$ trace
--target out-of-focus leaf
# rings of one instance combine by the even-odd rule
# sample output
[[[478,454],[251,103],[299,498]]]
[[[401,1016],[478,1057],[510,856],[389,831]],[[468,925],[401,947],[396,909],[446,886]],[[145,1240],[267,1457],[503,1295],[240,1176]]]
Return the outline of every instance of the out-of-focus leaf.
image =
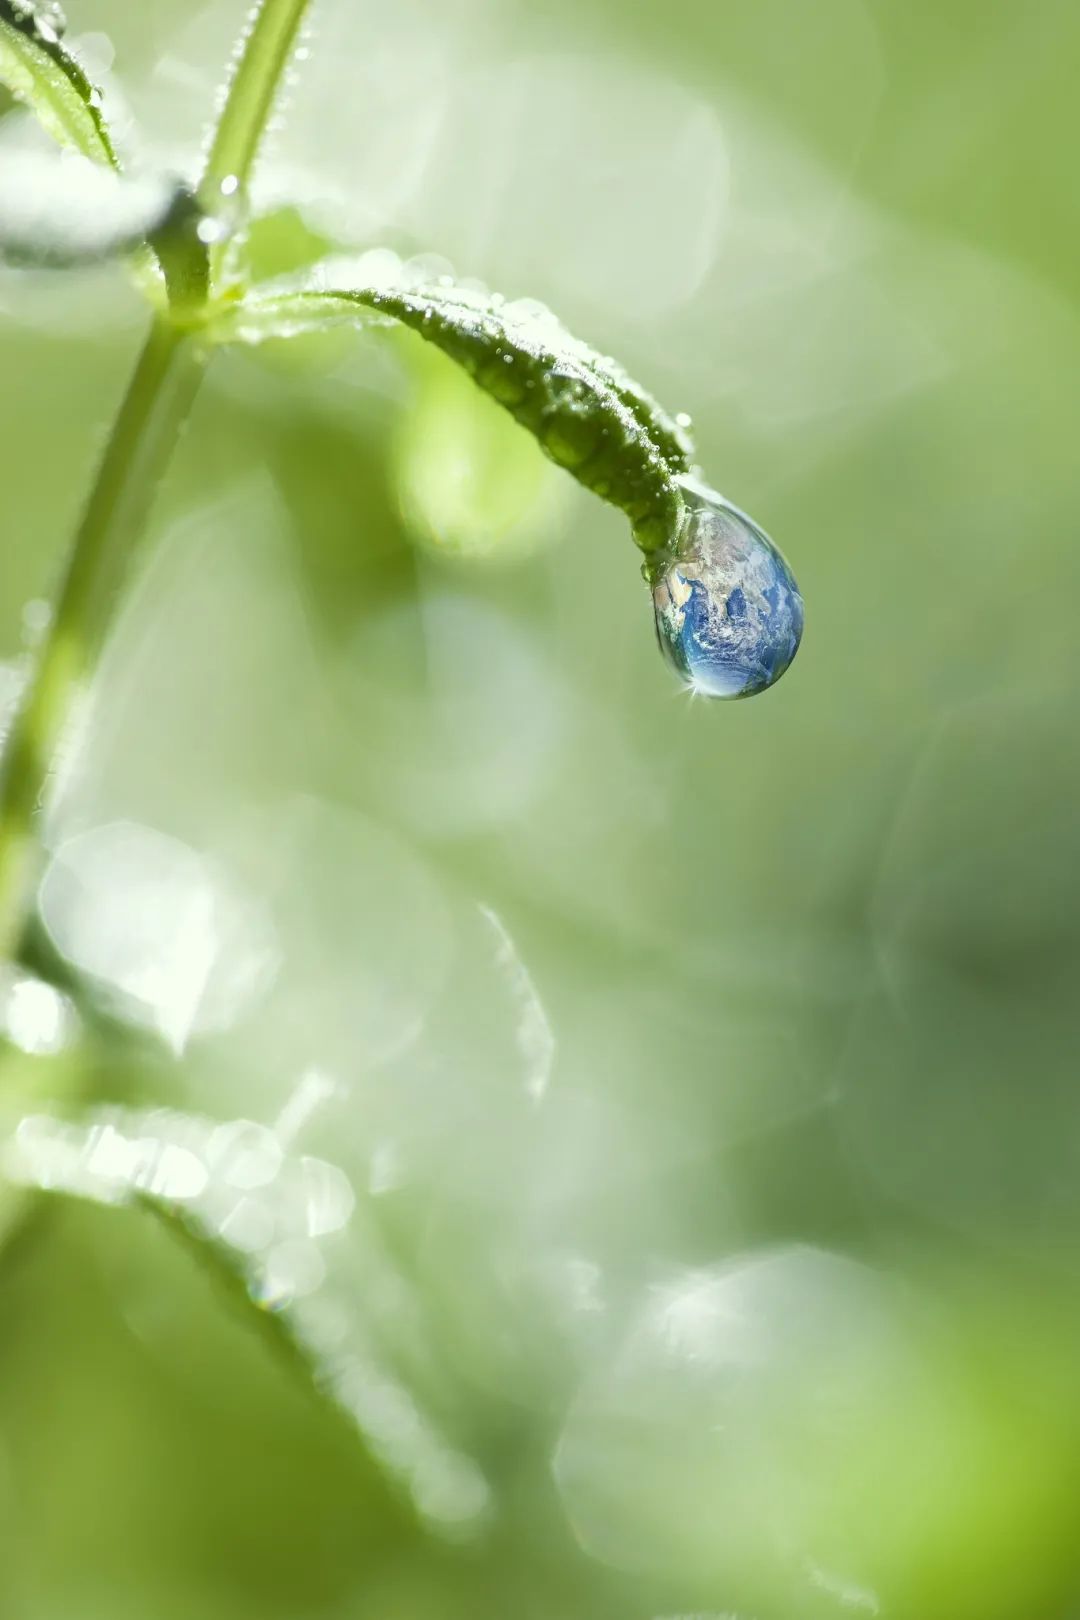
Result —
[[[360,1216],[352,1183],[336,1163],[291,1153],[282,1133],[248,1120],[216,1121],[184,1112],[103,1107],[69,1123],[45,1114],[23,1116],[3,1146],[3,1169],[12,1184],[152,1212],[204,1261],[221,1290],[294,1366],[343,1412],[371,1454],[407,1494],[421,1521],[454,1537],[482,1528],[490,1507],[490,1490],[475,1461],[456,1446],[413,1397],[375,1336],[364,1297],[373,1275],[349,1242],[349,1229]]]
[[[677,532],[684,512],[678,477],[689,470],[693,447],[684,429],[613,361],[572,336],[546,307],[530,299],[513,301],[440,278],[436,284],[414,279],[395,262],[378,266],[383,273],[373,277],[370,256],[353,264],[329,262],[312,275],[267,286],[219,316],[210,329],[215,341],[253,343],[325,330],[335,325],[379,317],[408,326],[448,355],[535,437],[545,453],[586,487],[626,512],[638,543],[647,553],[665,548]]]
[[[393,464],[402,512],[415,538],[433,548],[467,557],[482,557],[506,549],[519,552],[549,527],[564,484],[534,442],[492,399],[476,389],[466,375],[432,348],[413,347],[417,391],[411,409],[402,417]]]
[[[15,97],[31,109],[50,136],[95,162],[119,168],[116,151],[102,112],[102,95],[62,40],[66,22],[58,6],[33,0],[0,0],[0,82]]]
[[[27,152],[8,157],[0,170],[0,258],[15,263],[59,267],[96,261],[128,252],[159,230],[176,206],[177,186],[159,177],[127,179],[73,154],[51,155]]]
[[[312,229],[298,208],[284,206],[252,219],[245,233],[244,258],[250,278],[258,282],[296,273],[324,258],[331,249],[332,244],[325,236]]]

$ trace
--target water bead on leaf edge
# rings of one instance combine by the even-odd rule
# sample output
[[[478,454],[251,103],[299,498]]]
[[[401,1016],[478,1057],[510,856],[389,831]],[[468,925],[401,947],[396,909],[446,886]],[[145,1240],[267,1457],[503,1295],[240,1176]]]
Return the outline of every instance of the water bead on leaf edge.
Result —
[[[664,658],[693,692],[712,697],[731,699],[753,696],[775,683],[789,666],[798,650],[803,628],[803,601],[787,562],[766,534],[746,515],[708,487],[688,478],[681,480],[687,512],[672,553],[652,587],[657,636]]]

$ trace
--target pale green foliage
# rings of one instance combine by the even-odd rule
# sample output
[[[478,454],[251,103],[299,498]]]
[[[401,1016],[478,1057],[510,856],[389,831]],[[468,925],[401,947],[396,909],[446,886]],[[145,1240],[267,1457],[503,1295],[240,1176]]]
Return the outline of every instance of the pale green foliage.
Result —
[[[539,540],[557,517],[568,486],[540,452],[534,440],[441,353],[408,339],[415,389],[410,409],[402,414],[395,439],[394,472],[401,507],[411,535],[422,545],[463,557],[488,559],[499,554],[516,557]]]
[[[13,96],[33,110],[42,126],[61,144],[98,163],[119,167],[114,144],[103,117],[101,92],[93,85],[75,56],[62,41],[63,20],[55,7],[26,0],[0,0],[0,82]]]
[[[160,229],[174,204],[175,188],[159,177],[128,179],[68,152],[57,156],[27,152],[7,157],[0,169],[0,257],[16,263],[56,266],[74,265],[131,251]]]

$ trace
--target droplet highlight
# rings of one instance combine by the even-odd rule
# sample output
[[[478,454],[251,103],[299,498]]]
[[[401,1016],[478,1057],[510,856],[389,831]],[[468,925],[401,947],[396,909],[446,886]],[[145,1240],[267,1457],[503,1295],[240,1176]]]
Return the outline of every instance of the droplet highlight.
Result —
[[[676,542],[652,586],[657,637],[665,659],[692,691],[710,697],[733,699],[755,695],[775,683],[790,665],[799,647],[803,629],[803,601],[788,564],[773,542],[747,515],[695,479],[682,478],[686,511]]]

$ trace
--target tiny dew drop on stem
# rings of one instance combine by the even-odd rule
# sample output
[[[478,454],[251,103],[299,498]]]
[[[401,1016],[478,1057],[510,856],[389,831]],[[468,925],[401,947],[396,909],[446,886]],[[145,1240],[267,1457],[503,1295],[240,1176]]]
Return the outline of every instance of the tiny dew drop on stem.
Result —
[[[679,478],[684,494],[685,516],[668,557],[650,570],[657,636],[664,658],[695,694],[729,699],[753,696],[775,683],[790,665],[798,649],[803,631],[803,600],[787,562],[768,536],[744,513],[695,478]]]
[[[67,19],[60,5],[53,0],[41,0],[41,4],[33,0],[9,0],[9,10],[13,20],[17,25],[34,34],[46,44],[55,45],[62,39],[67,30]]]

